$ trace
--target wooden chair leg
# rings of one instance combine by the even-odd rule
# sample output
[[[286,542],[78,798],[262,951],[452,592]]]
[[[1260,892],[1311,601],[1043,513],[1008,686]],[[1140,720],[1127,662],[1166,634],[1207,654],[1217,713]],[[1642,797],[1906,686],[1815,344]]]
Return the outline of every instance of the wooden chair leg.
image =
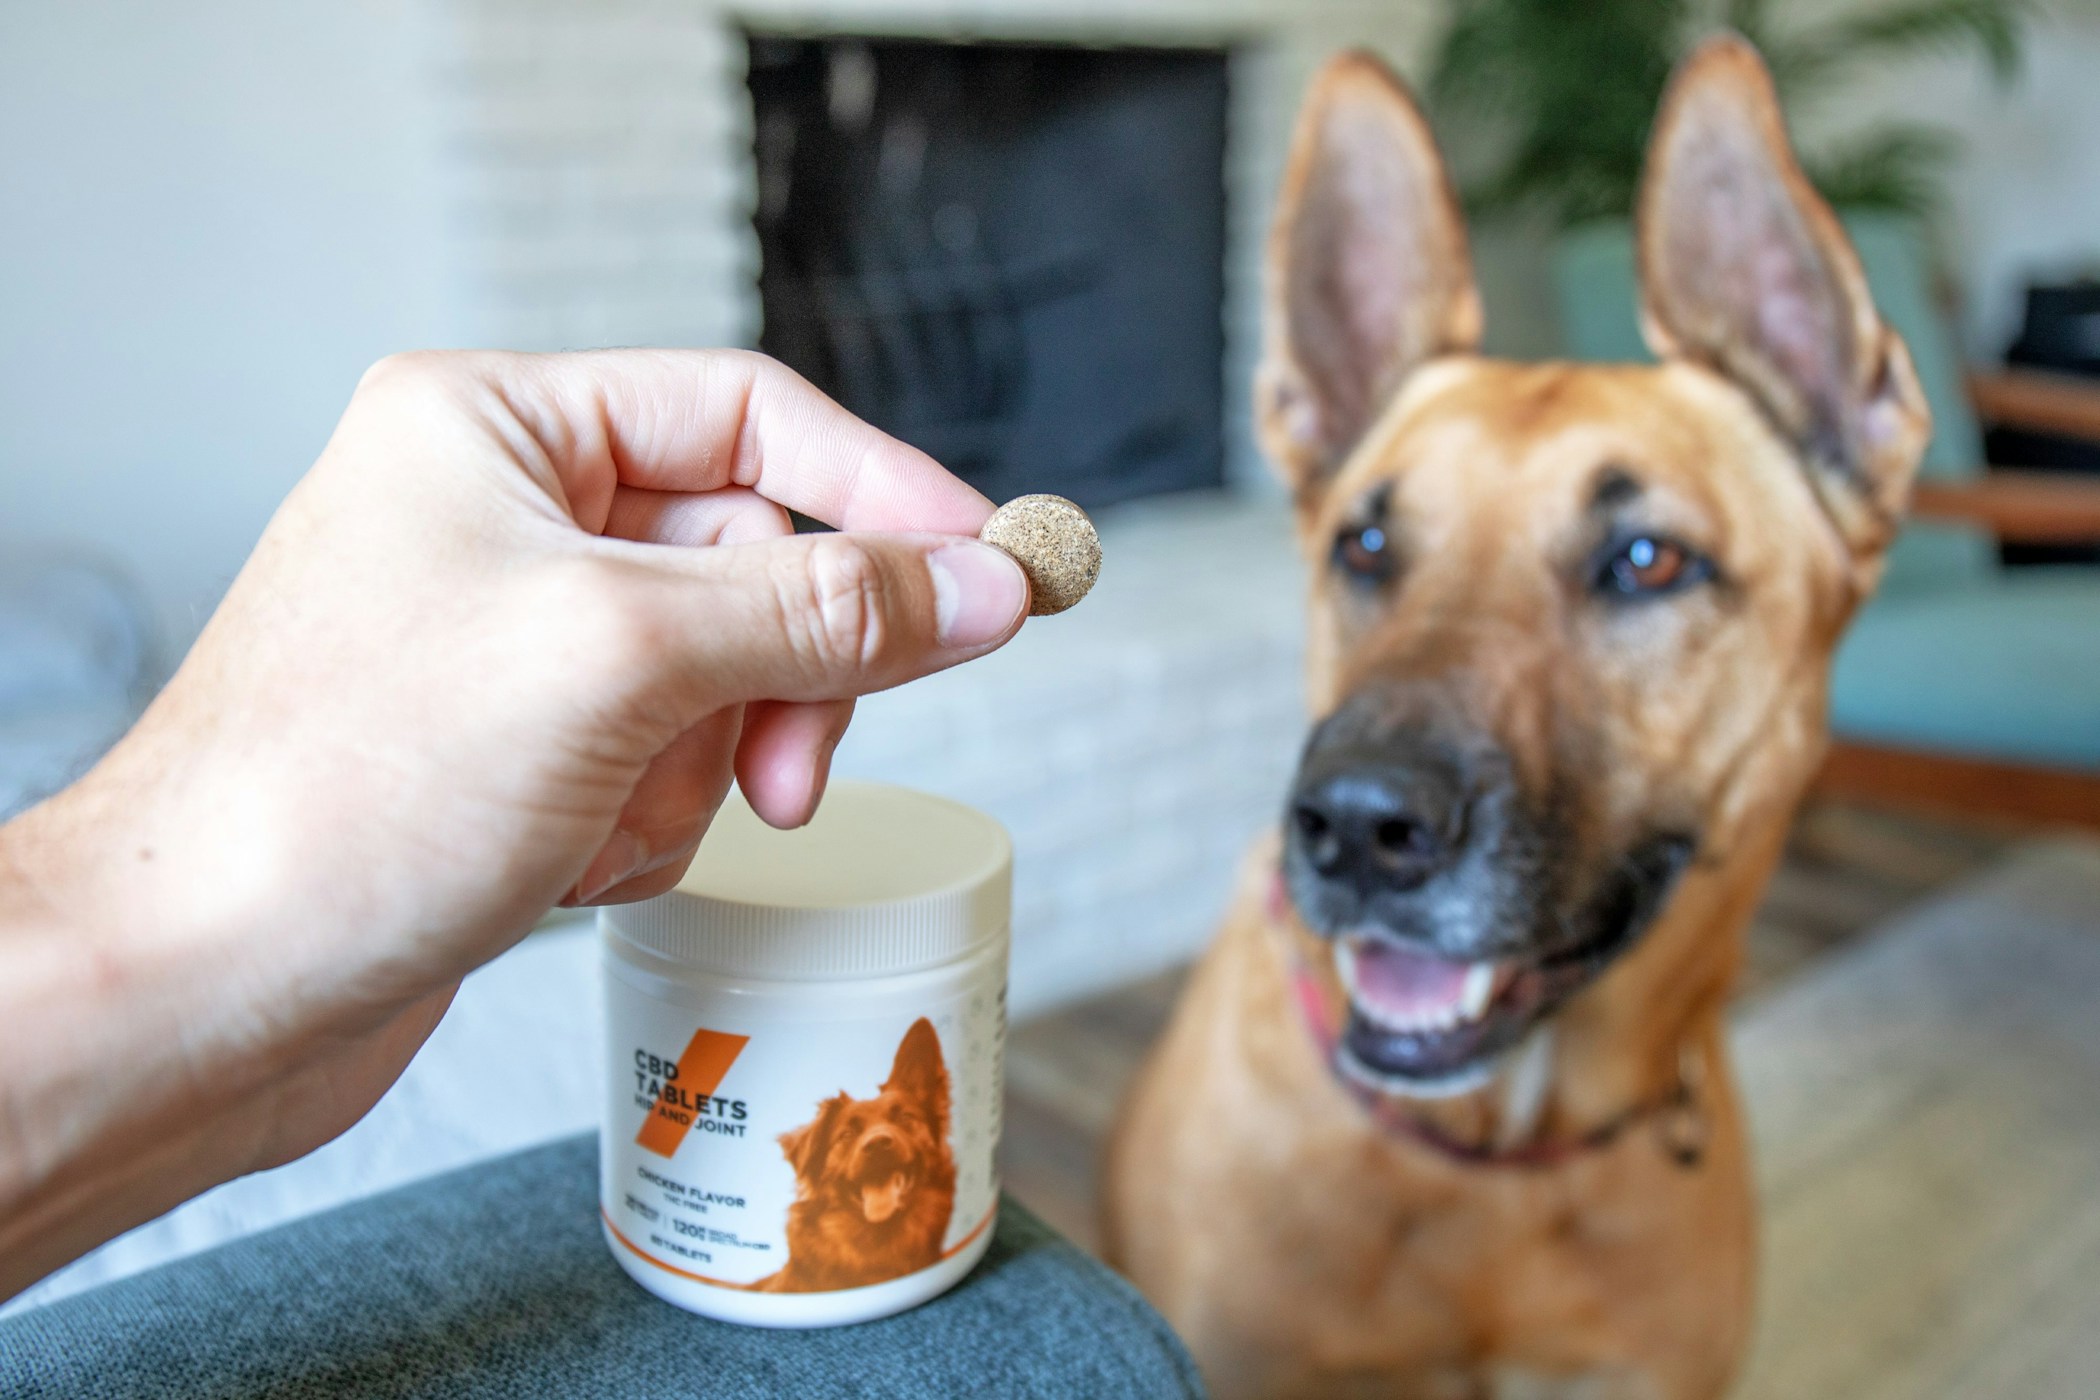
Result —
[[[2100,831],[2100,770],[2070,770],[1836,741],[1814,786],[1816,796],[1933,810],[1964,816],[1997,818],[2042,825],[2068,825]]]

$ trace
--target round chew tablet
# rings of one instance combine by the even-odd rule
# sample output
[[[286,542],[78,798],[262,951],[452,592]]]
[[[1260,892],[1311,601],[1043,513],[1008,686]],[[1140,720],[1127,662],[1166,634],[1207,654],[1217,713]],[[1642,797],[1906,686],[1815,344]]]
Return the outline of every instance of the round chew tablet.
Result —
[[[1071,607],[1085,596],[1098,578],[1101,561],[1100,540],[1092,522],[1077,505],[1057,495],[1037,494],[1019,497],[1000,507],[981,529],[979,538],[1014,557],[1031,583],[1031,616],[1053,615]]]

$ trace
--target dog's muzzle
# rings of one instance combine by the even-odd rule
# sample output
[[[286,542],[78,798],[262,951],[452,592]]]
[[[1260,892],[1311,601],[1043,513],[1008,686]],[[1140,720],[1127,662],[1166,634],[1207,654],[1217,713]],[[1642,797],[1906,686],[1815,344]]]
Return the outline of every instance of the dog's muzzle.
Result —
[[[1307,928],[1329,941],[1349,1010],[1334,1050],[1339,1071],[1371,1087],[1416,1094],[1463,1090],[1540,1021],[1597,976],[1653,919],[1696,846],[1682,833],[1655,834],[1603,857],[1587,857],[1523,800],[1507,757],[1484,739],[1444,739],[1426,727],[1382,726],[1347,707],[1313,733],[1288,810],[1283,876],[1290,903]]]

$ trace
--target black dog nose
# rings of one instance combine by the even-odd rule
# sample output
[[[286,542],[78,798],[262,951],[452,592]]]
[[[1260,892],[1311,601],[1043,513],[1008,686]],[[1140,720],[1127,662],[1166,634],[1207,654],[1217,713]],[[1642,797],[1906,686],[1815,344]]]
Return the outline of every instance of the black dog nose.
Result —
[[[1451,844],[1449,805],[1434,783],[1413,782],[1405,771],[1374,768],[1345,770],[1315,777],[1302,785],[1292,799],[1290,839],[1314,873],[1323,880],[1349,885],[1361,894],[1410,891],[1424,885],[1447,861]]]

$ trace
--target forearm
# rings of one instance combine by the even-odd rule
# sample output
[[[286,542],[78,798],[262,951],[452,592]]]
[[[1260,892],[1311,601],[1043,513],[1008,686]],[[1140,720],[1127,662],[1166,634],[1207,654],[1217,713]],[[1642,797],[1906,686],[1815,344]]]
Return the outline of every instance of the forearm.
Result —
[[[154,925],[166,909],[154,871],[125,869],[153,865],[150,846],[111,847],[132,834],[120,828],[90,782],[0,828],[0,1299],[11,1295],[89,1248],[248,1168],[268,1127],[266,1117],[232,1111],[256,1087],[257,1065],[187,1038],[209,1020],[198,1013],[211,943],[193,928]]]

